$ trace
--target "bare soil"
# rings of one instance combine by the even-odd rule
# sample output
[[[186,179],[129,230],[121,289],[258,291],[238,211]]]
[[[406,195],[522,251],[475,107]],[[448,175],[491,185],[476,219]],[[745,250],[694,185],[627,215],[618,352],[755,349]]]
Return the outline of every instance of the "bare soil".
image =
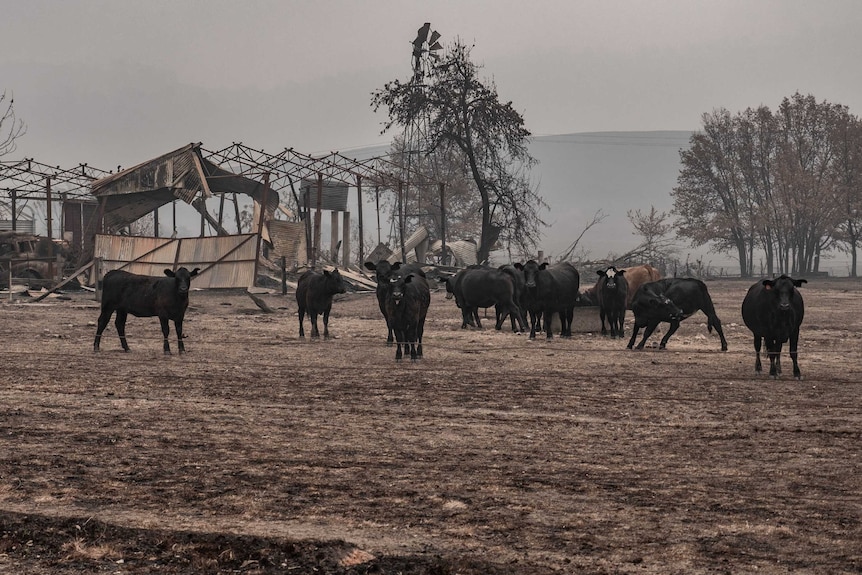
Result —
[[[750,282],[725,280],[707,282],[731,347],[724,354],[701,313],[685,321],[665,350],[628,351],[623,341],[581,331],[570,339],[534,340],[505,331],[461,329],[458,309],[438,291],[432,295],[422,361],[395,363],[374,294],[348,294],[334,303],[329,340],[299,340],[295,300],[279,295],[262,296],[276,313],[266,313],[240,292],[194,292],[185,323],[187,354],[170,356],[164,356],[156,318],[130,318],[127,327],[131,353],[123,353],[111,323],[98,353],[91,351],[98,309],[90,294],[79,292],[37,303],[0,302],[0,572],[28,575],[100,573],[238,573],[533,574],[862,573],[862,281],[817,278],[802,288],[807,308],[800,346],[801,381],[793,379],[786,353],[783,378],[755,377],[752,337],[741,321],[740,304]]]

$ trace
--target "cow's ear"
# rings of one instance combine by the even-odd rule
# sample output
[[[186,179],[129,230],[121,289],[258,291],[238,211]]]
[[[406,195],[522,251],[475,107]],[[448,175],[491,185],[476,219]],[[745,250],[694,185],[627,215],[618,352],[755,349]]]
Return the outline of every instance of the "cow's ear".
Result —
[[[396,262],[391,265],[393,266],[391,266],[393,270],[397,270],[400,269],[401,265],[402,265],[400,261],[396,261]]]
[[[376,271],[376,264],[370,261],[368,261],[364,263],[364,267],[372,271]]]
[[[524,267],[522,263],[518,262],[513,264],[516,269],[523,271]]]
[[[194,277],[198,275],[200,271],[200,268],[195,267],[190,273],[191,277]]]
[[[769,279],[762,280],[762,284],[766,290],[771,290],[773,286],[773,281]]]
[[[325,277],[329,277],[331,275],[330,271],[326,270],[323,270],[323,273]]]
[[[800,280],[793,280],[793,283],[795,287],[802,287],[800,286],[804,283],[807,283],[807,280],[803,279],[798,279]]]
[[[622,270],[617,270],[616,273],[617,276],[621,276],[625,274],[625,270],[624,269]]]
[[[547,262],[543,262],[539,267],[540,270],[543,270],[547,268],[548,267],[548,263]]]
[[[414,274],[408,274],[404,279],[404,284],[411,283],[414,276],[412,275]]]
[[[164,270],[164,274],[169,277],[175,277],[175,274],[171,269],[167,268]]]
[[[597,275],[601,277],[601,276],[605,275],[606,271],[604,270],[596,270]]]

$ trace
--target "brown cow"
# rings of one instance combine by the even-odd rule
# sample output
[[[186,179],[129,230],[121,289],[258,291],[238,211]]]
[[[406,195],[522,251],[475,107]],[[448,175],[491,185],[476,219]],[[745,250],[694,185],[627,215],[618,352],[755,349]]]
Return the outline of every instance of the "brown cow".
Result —
[[[625,277],[628,283],[628,289],[626,297],[626,308],[631,310],[631,303],[634,296],[638,289],[641,285],[661,279],[661,275],[657,269],[649,265],[645,264],[622,269],[625,273]]]

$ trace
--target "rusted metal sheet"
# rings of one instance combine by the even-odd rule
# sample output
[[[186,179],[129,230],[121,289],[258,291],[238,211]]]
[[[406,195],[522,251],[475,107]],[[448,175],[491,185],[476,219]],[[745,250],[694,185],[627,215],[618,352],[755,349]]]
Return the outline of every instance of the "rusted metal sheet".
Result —
[[[202,271],[193,283],[195,288],[247,288],[253,285],[257,240],[254,234],[181,239],[100,235],[96,237],[95,257],[102,259],[102,274],[117,268],[144,275],[162,276],[165,268],[174,269],[184,266],[190,269],[197,267]]]

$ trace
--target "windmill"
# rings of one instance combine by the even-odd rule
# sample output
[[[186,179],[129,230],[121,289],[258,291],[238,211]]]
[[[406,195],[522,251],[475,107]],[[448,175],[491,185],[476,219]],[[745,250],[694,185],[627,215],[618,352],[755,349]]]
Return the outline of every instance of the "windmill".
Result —
[[[422,173],[429,169],[424,164],[428,161],[427,157],[428,145],[427,141],[430,119],[426,111],[420,111],[405,127],[404,135],[403,164],[405,168],[405,181],[407,185],[403,197],[399,198],[399,211],[403,210],[403,206],[408,205],[407,196],[415,193],[415,201],[413,205],[417,208],[416,213],[404,213],[400,223],[403,246],[404,218],[418,223],[421,215],[429,208],[423,205],[421,182],[411,182],[411,174]],[[416,96],[415,101],[421,102],[427,94],[434,66],[440,59],[439,53],[443,48],[440,42],[441,34],[435,30],[431,31],[431,24],[427,22],[418,29],[416,38],[412,42],[411,60],[413,72],[410,84]]]

